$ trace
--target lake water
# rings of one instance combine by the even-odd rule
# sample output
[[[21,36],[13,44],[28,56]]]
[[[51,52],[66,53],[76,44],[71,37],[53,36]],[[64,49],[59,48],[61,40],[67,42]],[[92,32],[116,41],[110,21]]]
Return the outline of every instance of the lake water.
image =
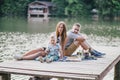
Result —
[[[79,19],[73,18],[53,18],[48,21],[46,21],[42,22],[41,20],[37,20],[29,21],[25,18],[17,17],[12,18],[4,17],[2,18],[0,18],[0,61],[11,60],[13,60],[13,55],[21,53],[22,54],[30,50],[38,48],[42,46],[46,46],[48,42],[48,38],[50,34],[50,33],[55,31],[56,24],[60,21],[65,21],[65,22],[67,25],[67,30],[69,30],[72,26],[74,23],[79,22],[82,26],[81,32],[86,38],[88,42],[92,46],[111,46],[120,47],[120,22],[118,21],[94,21],[90,19],[80,18]],[[12,80],[26,80],[30,77],[29,76],[19,75],[12,75]],[[114,76],[113,69],[112,69],[104,79],[105,80],[113,80],[113,74]]]

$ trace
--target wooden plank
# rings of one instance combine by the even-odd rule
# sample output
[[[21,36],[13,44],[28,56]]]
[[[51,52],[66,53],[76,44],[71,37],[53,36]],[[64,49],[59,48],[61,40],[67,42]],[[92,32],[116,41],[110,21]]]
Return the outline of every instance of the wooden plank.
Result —
[[[95,79],[97,76],[92,75],[94,76],[84,75],[70,74],[63,73],[59,74],[61,73],[49,72],[40,71],[28,70],[18,69],[14,69],[10,68],[12,69],[8,68],[0,68],[0,71],[4,73],[4,72],[8,72],[12,74],[19,74],[26,75],[39,76],[47,76],[52,77],[56,77],[60,78],[58,77],[66,78],[79,79],[84,79],[95,80]]]
[[[18,61],[20,62],[16,61],[9,62],[11,61],[7,62],[6,62],[2,64],[2,62],[0,66],[2,67],[3,66],[7,68],[12,68],[21,69],[22,68],[23,69],[34,70],[47,71],[58,72],[73,73],[77,74],[78,73],[79,75],[80,71],[82,74],[84,72],[86,74],[91,73],[96,74],[100,72],[100,69],[98,70],[97,68],[93,69],[95,68],[92,68],[96,66],[96,64],[91,64],[93,63],[90,64],[89,63],[90,61],[85,62],[89,64],[86,64],[81,64],[78,62],[68,62],[70,63],[66,62],[62,62],[62,63],[57,62],[49,64],[44,63],[44,64],[37,61]],[[101,68],[101,69],[105,67],[100,64],[98,64],[98,68]],[[89,66],[89,69],[88,66],[89,65],[90,65],[92,66]]]
[[[107,67],[106,68],[101,74],[100,77],[99,75],[100,80],[102,80],[107,73],[120,61],[120,55]],[[119,68],[116,69],[119,70]]]
[[[29,60],[28,62],[28,60],[26,61],[27,60],[21,61],[11,61],[0,63],[0,71],[3,72],[8,72],[16,74],[21,74],[32,75],[37,76],[35,75],[42,76],[59,77],[67,78],[80,79],[85,79],[98,80],[102,80],[104,77],[110,70],[114,66],[118,63],[119,60],[120,62],[120,54],[119,47],[102,47],[100,48],[99,46],[100,49],[97,49],[98,47],[96,47],[97,51],[98,50],[106,53],[106,56],[102,58],[98,58],[98,60],[92,60],[77,62],[54,62],[49,64],[47,63],[41,63],[38,61]]]

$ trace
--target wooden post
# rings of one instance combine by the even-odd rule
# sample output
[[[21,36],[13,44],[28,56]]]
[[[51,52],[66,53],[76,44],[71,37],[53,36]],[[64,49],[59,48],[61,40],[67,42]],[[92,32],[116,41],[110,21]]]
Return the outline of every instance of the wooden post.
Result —
[[[0,76],[2,76],[2,80],[11,80],[11,75],[8,73],[0,73]]]
[[[90,79],[72,79],[62,78],[58,78],[58,80],[92,80]]]
[[[51,78],[47,76],[34,76],[32,80],[35,80],[33,79],[38,80],[50,80]],[[31,80],[31,79],[30,78],[30,80]]]
[[[58,78],[58,80],[64,80],[64,78]]]
[[[120,80],[120,60],[116,65],[115,67],[114,76],[114,80]]]

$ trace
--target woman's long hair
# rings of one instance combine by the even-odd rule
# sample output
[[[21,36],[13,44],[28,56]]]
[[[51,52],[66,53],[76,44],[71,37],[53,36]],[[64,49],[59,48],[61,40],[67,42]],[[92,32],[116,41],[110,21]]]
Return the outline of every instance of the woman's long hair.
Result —
[[[60,44],[62,45],[62,49],[63,48],[65,41],[65,40],[67,36],[66,31],[67,31],[65,22],[61,21],[59,22],[58,23],[56,27],[56,34],[57,40],[60,35],[59,31],[58,30],[59,26],[62,25],[63,25],[63,31],[61,35],[61,40]]]

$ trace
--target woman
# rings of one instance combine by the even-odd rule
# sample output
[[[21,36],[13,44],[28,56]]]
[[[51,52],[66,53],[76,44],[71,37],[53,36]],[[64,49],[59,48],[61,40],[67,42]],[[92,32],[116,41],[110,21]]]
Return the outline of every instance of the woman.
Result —
[[[42,47],[44,48],[40,48],[38,49],[32,50],[22,55],[15,55],[14,58],[18,60],[33,60],[40,56],[44,56],[43,57],[46,55],[45,50],[47,48]],[[57,42],[58,43],[61,45],[62,51],[62,55],[63,53],[64,46],[66,39],[66,26],[65,22],[61,21],[57,23],[59,24],[56,25],[56,32],[55,30],[56,34]],[[63,54],[61,57],[62,59]]]
[[[67,34],[66,33],[67,29],[66,31],[66,26],[65,22],[62,21],[58,22],[58,23],[56,27],[56,33],[57,43],[59,43],[60,44],[62,49],[62,55],[63,54],[63,51],[65,46]],[[62,59],[63,55],[61,57]]]

